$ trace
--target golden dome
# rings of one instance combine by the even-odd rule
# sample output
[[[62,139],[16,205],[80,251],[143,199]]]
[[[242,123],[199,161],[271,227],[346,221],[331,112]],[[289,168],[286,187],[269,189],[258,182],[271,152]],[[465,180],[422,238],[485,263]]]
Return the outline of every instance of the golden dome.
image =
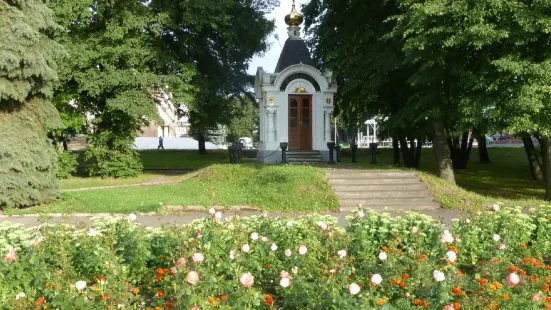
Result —
[[[295,5],[295,1],[293,0],[292,10],[289,14],[285,16],[285,23],[289,26],[299,26],[303,21],[303,16],[299,13],[296,10]]]

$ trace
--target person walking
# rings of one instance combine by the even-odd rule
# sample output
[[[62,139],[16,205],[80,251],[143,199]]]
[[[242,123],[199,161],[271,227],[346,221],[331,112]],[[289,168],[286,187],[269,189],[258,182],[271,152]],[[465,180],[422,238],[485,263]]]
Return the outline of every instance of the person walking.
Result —
[[[161,136],[159,136],[159,144],[157,150],[162,149],[164,150],[163,141],[163,137]]]

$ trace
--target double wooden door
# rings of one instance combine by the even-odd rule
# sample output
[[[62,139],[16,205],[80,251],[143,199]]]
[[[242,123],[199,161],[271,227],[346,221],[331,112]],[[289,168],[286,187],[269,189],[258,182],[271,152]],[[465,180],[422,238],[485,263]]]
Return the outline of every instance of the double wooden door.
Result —
[[[290,95],[288,105],[289,109],[288,113],[289,117],[288,122],[288,136],[289,150],[312,150],[312,95]]]

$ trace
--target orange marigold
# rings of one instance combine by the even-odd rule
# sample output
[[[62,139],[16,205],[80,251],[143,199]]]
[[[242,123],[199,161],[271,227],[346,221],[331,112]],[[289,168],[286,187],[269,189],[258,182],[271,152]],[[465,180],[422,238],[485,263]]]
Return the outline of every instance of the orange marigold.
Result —
[[[41,297],[40,297],[36,300],[35,304],[40,307],[43,306],[46,300],[44,296]]]
[[[162,275],[164,274],[164,270],[161,268],[157,268],[156,271],[157,274]]]
[[[459,253],[458,249],[456,249],[458,248],[452,245],[449,245],[447,246],[448,250],[455,252],[457,254]]]
[[[102,297],[102,301],[106,301],[111,297],[109,295],[105,294],[103,294]]]
[[[488,280],[484,278],[480,278],[476,280],[481,286],[485,286],[488,282]]]
[[[422,261],[428,258],[427,257],[425,254],[420,254],[422,255],[419,255],[418,260],[420,261]]]
[[[539,277],[538,279],[537,275],[532,275],[530,278],[531,281],[535,283],[539,281]]]
[[[488,304],[487,308],[492,309],[498,309],[499,307],[500,306],[496,303],[493,303],[489,305]]]
[[[405,273],[407,274],[402,274],[402,278],[405,280],[409,279],[410,275],[409,277],[409,274]]]
[[[513,266],[511,266],[507,268],[509,272],[516,272],[518,270],[517,267]]]
[[[385,246],[383,246],[382,249],[382,251],[387,252],[388,250],[389,249]]]
[[[523,242],[522,242],[518,245],[522,248],[526,248],[526,244]]]
[[[456,310],[460,309],[461,306],[460,305],[458,302],[454,302],[456,303],[453,303],[453,308]]]
[[[162,280],[162,275],[157,274],[155,277],[155,281],[159,282],[160,281]]]
[[[451,294],[464,296],[467,294],[460,288],[462,287],[459,286],[452,288],[451,292],[453,293]]]
[[[165,308],[166,308],[168,309],[173,307],[174,306],[173,302],[169,301],[166,301],[165,304]]]
[[[463,276],[465,275],[459,270],[456,271],[456,276],[460,276],[458,277]]]
[[[501,297],[503,297],[503,300],[508,301],[510,298],[511,297],[507,294],[505,294]]]
[[[155,296],[160,298],[164,297],[165,294],[164,293],[162,290],[158,289],[156,292]]]
[[[153,309],[156,310],[162,310],[162,308],[158,306],[157,306]]]
[[[139,288],[135,288],[130,291],[135,295],[139,294],[140,293],[140,289]]]
[[[550,271],[551,271],[551,265],[547,265],[549,266],[546,266],[546,269]]]
[[[221,297],[220,295],[220,300],[223,301],[224,301],[228,300],[228,296],[226,295],[222,295]]]
[[[497,288],[494,284],[490,284],[488,288],[489,291],[493,291],[497,289]]]
[[[546,297],[546,301],[547,303],[551,303],[551,297]]]
[[[545,277],[544,279],[546,283],[550,283],[551,281],[551,279],[549,277]]]
[[[549,292],[549,284],[545,283],[543,286],[543,293],[546,294]]]
[[[519,272],[520,275],[525,276],[527,275],[526,271],[522,269],[520,269]]]
[[[218,301],[220,301],[220,299],[218,298],[210,297],[209,296],[207,300],[210,305],[215,306]]]
[[[272,306],[274,303],[274,299],[272,295],[268,294],[265,294],[263,295],[264,299],[264,304],[267,306]]]
[[[399,287],[401,288],[405,288],[406,287],[406,283],[402,281],[401,283],[400,281]]]
[[[376,301],[377,305],[384,305],[388,302],[387,301],[383,299],[380,299]]]
[[[492,258],[491,261],[493,263],[499,263],[499,259],[497,258]]]
[[[497,289],[501,289],[503,288],[503,284],[499,283],[501,282],[494,281],[493,283],[492,281],[492,285],[494,285]]]

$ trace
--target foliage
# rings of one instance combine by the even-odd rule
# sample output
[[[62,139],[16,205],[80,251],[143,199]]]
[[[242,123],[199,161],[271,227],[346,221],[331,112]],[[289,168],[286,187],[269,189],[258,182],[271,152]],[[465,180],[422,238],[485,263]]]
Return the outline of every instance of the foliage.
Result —
[[[276,0],[249,0],[245,1],[229,0],[195,0],[179,2],[161,0],[151,1],[151,7],[159,11],[166,12],[166,17],[163,21],[161,39],[176,62],[193,64],[197,72],[190,81],[197,92],[193,101],[189,103],[192,132],[199,141],[200,152],[205,153],[204,138],[209,130],[215,129],[219,125],[229,125],[233,112],[232,108],[234,99],[246,94],[246,88],[252,84],[253,78],[247,75],[248,64],[254,55],[268,49],[267,36],[274,30],[274,23],[264,15],[280,2]]]
[[[57,161],[56,152],[46,135],[47,131],[60,126],[59,116],[53,105],[49,101],[54,85],[57,81],[56,62],[63,53],[63,48],[52,39],[52,34],[60,29],[53,19],[53,13],[41,1],[29,0],[16,1],[0,2],[0,208],[26,206],[48,201],[56,198],[57,183],[56,179]]]
[[[76,173],[76,168],[78,163],[77,160],[77,155],[73,153],[65,151],[58,150],[58,165],[57,178],[62,179],[66,179],[72,176]]]
[[[60,107],[65,107],[72,98],[80,114],[88,113],[94,117],[88,155],[95,167],[90,170],[92,175],[109,176],[134,176],[142,170],[137,155],[132,149],[137,129],[158,118],[156,103],[152,95],[160,88],[169,87],[178,96],[176,101],[187,99],[191,90],[188,81],[194,70],[188,65],[174,62],[164,53],[166,46],[162,45],[159,38],[161,30],[160,25],[163,16],[163,12],[154,12],[145,1],[133,1],[81,0],[77,1],[53,0],[48,2],[49,7],[55,11],[58,22],[64,26],[65,32],[59,39],[64,43],[70,55],[70,59],[61,66],[62,85],[56,95],[56,101]]]
[[[221,214],[180,227],[144,229],[132,223],[134,216],[96,220],[92,229],[45,225],[38,229],[3,224],[0,233],[0,245],[5,255],[0,262],[0,296],[3,309],[22,309],[36,305],[54,308],[94,309],[100,307],[110,309],[125,307],[143,309],[152,307],[184,309],[192,308],[275,309],[429,308],[433,309],[486,308],[520,309],[532,305],[540,307],[551,304],[549,293],[551,266],[546,266],[551,250],[551,237],[547,233],[551,227],[547,219],[551,214],[551,208],[541,208],[530,217],[512,209],[488,213],[469,219],[458,221],[447,227],[419,214],[409,213],[403,218],[393,218],[388,215],[362,211],[349,218],[346,229],[338,228],[336,218],[317,215],[294,219],[255,217],[222,219]]]
[[[229,131],[227,140],[230,142],[237,142],[240,137],[251,137],[255,141],[260,140],[255,136],[254,132],[258,131],[259,125],[259,114],[258,109],[254,101],[249,98],[244,96],[239,100],[235,100],[235,107],[234,109],[238,111],[234,116],[228,128],[228,132]]]

